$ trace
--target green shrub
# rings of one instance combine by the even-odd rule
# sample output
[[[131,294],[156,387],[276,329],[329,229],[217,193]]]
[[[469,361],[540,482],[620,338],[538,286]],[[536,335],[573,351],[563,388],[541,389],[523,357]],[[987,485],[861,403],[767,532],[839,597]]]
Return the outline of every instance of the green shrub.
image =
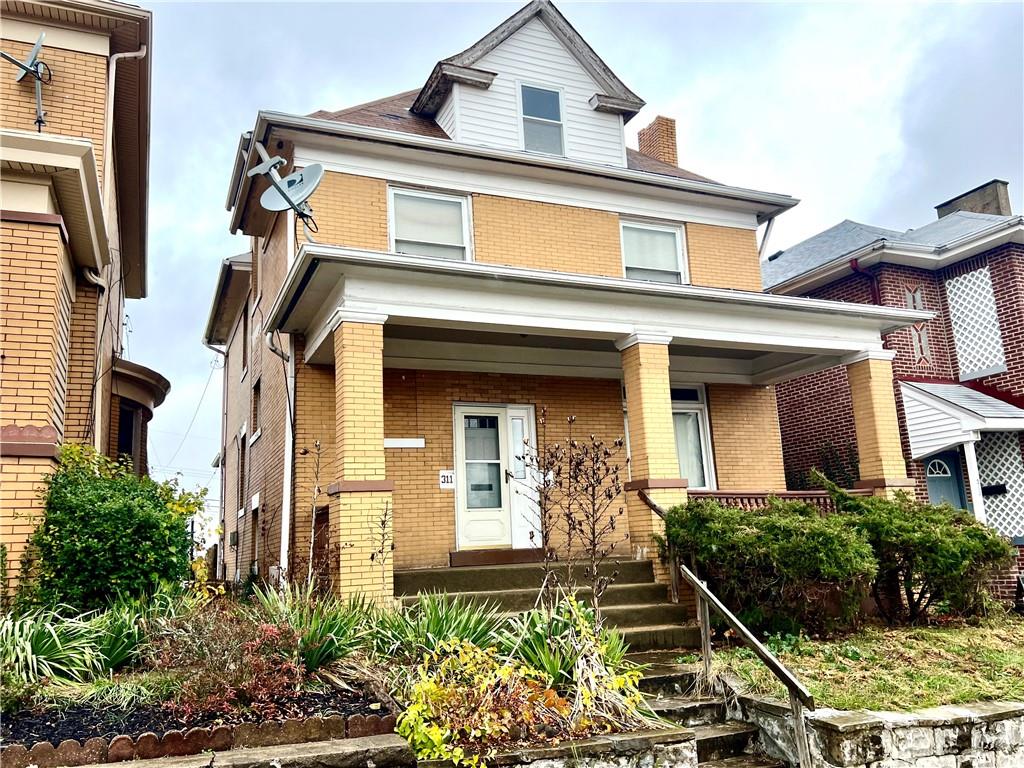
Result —
[[[347,603],[335,597],[318,595],[312,588],[285,583],[280,589],[256,587],[254,595],[261,613],[273,623],[288,625],[298,635],[299,651],[306,671],[312,673],[350,655],[362,647],[366,638],[366,632],[363,628],[365,607],[351,601]]]
[[[559,602],[554,610],[534,609],[512,617],[500,635],[500,647],[505,654],[520,661],[540,673],[549,687],[564,691],[574,686],[577,666],[584,648],[579,636],[579,626],[581,622],[594,626],[593,610],[568,597]],[[620,633],[610,628],[602,628],[597,635],[604,664],[615,673],[633,667],[625,662],[627,647]]]
[[[827,488],[849,524],[863,535],[872,548],[879,567],[872,588],[878,606],[887,620],[917,622],[925,618],[932,607],[942,601],[951,612],[961,615],[977,614],[983,610],[987,584],[995,573],[1009,565],[1014,553],[1010,544],[992,529],[980,523],[968,512],[947,506],[923,503],[902,492],[894,500],[881,497],[853,497],[819,475],[816,479]]]
[[[31,538],[31,556],[26,569],[26,598],[36,603],[51,604],[63,603],[81,611],[105,607],[111,594],[134,596],[153,593],[162,582],[188,579],[190,543],[186,520],[202,509],[205,492],[193,493],[180,490],[175,481],[158,483],[146,477],[138,478],[127,465],[109,460],[88,447],[69,445],[62,447],[57,471],[46,480],[44,517]]]
[[[376,611],[372,616],[372,638],[375,651],[382,657],[401,657],[413,659],[434,651],[440,646],[453,640],[463,641],[485,648],[498,643],[498,631],[502,623],[502,618],[493,605],[469,600],[441,593],[422,593],[414,605],[402,609]]]
[[[7,613],[0,618],[0,667],[11,686],[19,683],[25,686],[32,686],[43,680],[82,682],[90,679],[101,670],[101,658],[97,648],[96,630],[88,621],[75,617],[64,617],[52,611],[35,610],[16,616]]]
[[[754,511],[724,507],[711,500],[694,500],[668,511],[664,542],[669,540],[687,563],[693,557],[702,577],[707,579],[712,590],[748,625],[774,631],[791,631],[854,622],[859,605],[876,572],[875,558],[865,536],[850,527],[841,516],[821,517],[816,508],[806,504],[773,500],[767,509]]]

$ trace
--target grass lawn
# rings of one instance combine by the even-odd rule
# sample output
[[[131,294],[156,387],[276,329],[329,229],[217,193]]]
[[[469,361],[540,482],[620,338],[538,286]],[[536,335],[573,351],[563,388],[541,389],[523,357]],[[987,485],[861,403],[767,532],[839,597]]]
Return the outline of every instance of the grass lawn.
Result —
[[[773,641],[769,646],[810,690],[819,706],[841,709],[905,710],[986,700],[1024,700],[1024,617],[1008,614],[987,619],[979,626],[900,627],[869,626],[842,638],[825,641],[789,638]],[[747,649],[736,648],[715,653],[716,667],[728,669],[745,683],[751,693],[785,698],[785,691],[763,664]]]

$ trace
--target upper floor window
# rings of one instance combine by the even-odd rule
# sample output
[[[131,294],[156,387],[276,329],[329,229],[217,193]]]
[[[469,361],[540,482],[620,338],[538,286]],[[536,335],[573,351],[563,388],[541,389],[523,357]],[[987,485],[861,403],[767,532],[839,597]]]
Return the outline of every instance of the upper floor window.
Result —
[[[623,222],[621,228],[622,251],[626,278],[631,279],[681,284],[689,282],[684,257],[682,232],[680,227],[628,222]]]
[[[561,93],[555,90],[526,85],[521,85],[521,108],[523,128],[523,147],[528,151],[556,155],[564,155],[564,146],[562,116]]]
[[[392,250],[399,253],[460,260],[468,260],[469,222],[466,197],[410,190],[390,189],[390,218]]]

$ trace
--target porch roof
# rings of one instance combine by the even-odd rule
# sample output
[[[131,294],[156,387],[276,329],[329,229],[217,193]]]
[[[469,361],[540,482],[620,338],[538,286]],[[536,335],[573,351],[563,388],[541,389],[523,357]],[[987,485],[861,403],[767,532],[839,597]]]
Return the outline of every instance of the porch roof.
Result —
[[[674,285],[402,255],[307,243],[302,246],[268,315],[266,330],[306,334],[308,362],[332,363],[330,335],[342,320],[387,321],[389,327],[447,328],[456,340],[487,348],[486,334],[537,336],[564,339],[557,347],[573,347],[566,339],[580,340],[574,353],[612,356],[592,361],[597,368],[612,368],[599,375],[613,375],[619,366],[613,346],[608,353],[592,346],[593,340],[622,343],[630,337],[665,343],[683,354],[720,360],[733,381],[764,385],[869,354],[892,355],[882,348],[881,333],[931,318],[927,312],[683,285]],[[421,350],[429,339],[418,342]]]
[[[907,419],[907,426],[912,458],[919,459],[961,444],[978,440],[981,432],[992,431],[1024,431],[1024,409],[958,383],[919,382],[901,381],[900,385]]]

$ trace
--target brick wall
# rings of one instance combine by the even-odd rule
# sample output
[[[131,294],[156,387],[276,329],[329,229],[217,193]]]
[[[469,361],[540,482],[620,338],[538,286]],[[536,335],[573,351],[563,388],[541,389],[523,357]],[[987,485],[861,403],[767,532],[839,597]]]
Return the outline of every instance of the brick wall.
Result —
[[[580,436],[595,435],[608,442],[624,436],[620,383],[616,380],[589,379],[413,370],[385,369],[385,437],[425,437],[425,449],[387,449],[387,477],[395,482],[394,511],[395,568],[447,566],[449,553],[455,549],[455,492],[438,488],[438,471],[454,467],[452,407],[455,402],[534,404],[539,418],[546,406],[548,441],[564,441],[567,433],[566,417],[577,415],[574,433]],[[625,556],[629,544],[620,550]]]
[[[476,194],[472,196],[474,258],[477,262],[617,277],[623,276],[619,216],[615,213],[571,206]],[[317,241],[386,252],[388,245],[387,183],[383,180],[338,173],[329,171],[311,201],[319,228]],[[691,282],[695,285],[762,291],[755,231],[751,230],[688,223],[685,230]],[[269,265],[261,261],[261,270]]]
[[[71,287],[74,282],[68,253],[58,226],[4,221],[0,233],[2,288],[0,300],[0,343],[3,355],[0,400],[4,412],[0,418],[4,423],[55,427],[62,435],[64,428],[65,399],[68,377],[68,345],[71,317]]]
[[[1017,544],[1016,549],[1016,557],[1014,562],[1008,569],[997,576],[990,582],[989,588],[994,598],[1003,601],[1013,601],[1016,595],[1016,586],[1018,577],[1024,574],[1024,544]]]
[[[223,443],[222,470],[224,478],[222,503],[224,514],[224,550],[225,574],[228,579],[233,578],[237,568],[241,568],[246,550],[242,545],[242,534],[247,532],[248,517],[241,518],[237,517],[240,489],[244,499],[248,475],[249,464],[247,460],[245,477],[240,477],[238,431],[248,419],[250,404],[250,380],[248,370],[242,378],[242,351],[243,339],[241,315],[235,319],[234,327],[228,341],[223,372],[226,393]],[[234,548],[230,546],[231,533],[238,531],[240,544]],[[248,454],[248,443],[246,438],[246,450]]]
[[[96,373],[96,340],[99,293],[97,287],[81,282],[77,286],[75,300],[71,308],[68,378],[65,417],[65,439],[72,442],[88,442],[92,436],[91,401],[94,377]],[[116,437],[116,427],[111,427],[111,431]]]
[[[709,416],[718,486],[719,490],[786,490],[786,483],[781,435],[774,388],[710,383],[707,387]]]
[[[687,250],[691,284],[702,286],[739,289],[758,292],[762,290],[760,265],[757,248],[756,234],[754,230],[731,228],[701,224],[689,223],[686,227]]]
[[[21,558],[25,551],[28,539],[36,527],[41,509],[40,498],[44,477],[54,471],[57,463],[53,459],[30,457],[5,457],[0,460],[0,540],[7,550],[7,578],[9,584],[13,584],[19,572]]]
[[[107,66],[107,57],[56,48],[44,45],[40,57],[52,70],[52,82],[44,86],[43,97],[46,124],[43,130],[47,133],[75,137],[84,137],[92,141],[99,174],[102,180]],[[15,76],[20,70],[4,60],[0,66],[0,102],[4,103],[0,115],[0,123],[3,127],[35,132],[36,113],[34,80],[26,76],[20,83],[15,83]],[[3,39],[2,46],[4,51],[23,61],[31,50],[32,44]]]
[[[621,278],[623,271],[618,215],[610,212],[494,196],[473,195],[474,255],[476,261],[525,268],[555,270]]]

